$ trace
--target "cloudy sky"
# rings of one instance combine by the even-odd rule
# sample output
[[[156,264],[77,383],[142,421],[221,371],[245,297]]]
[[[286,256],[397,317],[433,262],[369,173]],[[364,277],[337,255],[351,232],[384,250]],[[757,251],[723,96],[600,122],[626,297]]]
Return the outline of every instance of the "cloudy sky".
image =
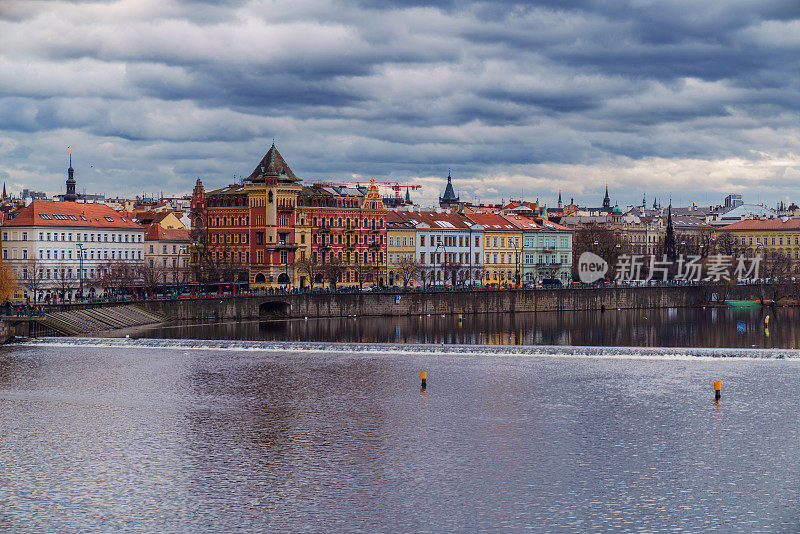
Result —
[[[26,187],[53,193],[62,192],[70,144],[80,190],[116,194],[189,192],[197,176],[213,188],[250,173],[273,140],[296,174],[308,181],[400,180],[424,186],[416,196],[430,203],[440,192],[450,167],[457,191],[466,199],[488,201],[524,195],[553,204],[559,190],[583,204],[599,205],[605,183],[621,205],[672,196],[675,202],[719,203],[728,192],[740,192],[750,202],[800,201],[800,0],[568,0],[514,1],[254,0],[0,0],[0,177],[14,192]]]

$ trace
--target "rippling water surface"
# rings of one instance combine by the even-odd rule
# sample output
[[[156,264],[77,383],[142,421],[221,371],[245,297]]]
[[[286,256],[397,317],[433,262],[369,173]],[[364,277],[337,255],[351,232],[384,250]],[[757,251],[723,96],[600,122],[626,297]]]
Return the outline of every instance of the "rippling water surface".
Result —
[[[800,360],[793,350],[627,349],[606,348],[431,346],[77,339],[48,340],[0,349],[0,530],[25,532],[126,531],[471,531],[475,530],[538,531],[795,531],[800,529],[800,421],[798,417]],[[712,381],[723,381],[723,401],[713,402]],[[419,391],[419,370],[428,370],[428,390]]]
[[[112,332],[111,336],[129,335],[133,337],[299,341],[507,345],[646,346],[800,348],[800,308],[754,308],[738,309],[716,308],[683,308],[677,309],[619,310],[575,312],[511,313],[465,315],[460,319],[457,315],[442,315],[387,317],[331,318],[258,321],[185,321]],[[765,328],[764,318],[770,316],[769,327]]]

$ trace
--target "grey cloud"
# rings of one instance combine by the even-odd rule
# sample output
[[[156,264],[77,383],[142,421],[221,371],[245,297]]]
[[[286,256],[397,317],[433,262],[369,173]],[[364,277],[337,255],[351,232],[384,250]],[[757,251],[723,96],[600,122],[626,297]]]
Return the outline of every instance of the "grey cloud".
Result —
[[[612,163],[622,158],[643,185],[652,180],[638,164],[660,157],[677,163],[663,172],[707,167],[698,163],[734,158],[752,161],[762,181],[769,179],[755,152],[785,156],[800,153],[798,61],[800,42],[788,31],[800,16],[800,4],[794,1],[609,2],[598,0],[393,2],[377,0],[316,0],[296,4],[249,1],[165,0],[123,17],[116,3],[54,2],[35,7],[22,1],[0,5],[0,45],[9,51],[3,72],[19,73],[0,82],[0,146],[33,147],[33,155],[53,151],[46,161],[34,161],[23,148],[8,149],[3,163],[12,180],[40,180],[43,188],[63,181],[63,146],[82,143],[95,168],[78,174],[86,188],[109,188],[187,190],[198,175],[210,184],[230,182],[234,174],[247,174],[274,137],[295,171],[302,177],[345,178],[352,175],[434,180],[453,166],[468,192],[486,194],[491,177],[513,172],[519,184],[494,188],[507,197],[518,185],[535,195],[549,184],[574,183],[574,191],[593,191],[597,174],[614,178]],[[691,180],[674,181],[689,194]]]

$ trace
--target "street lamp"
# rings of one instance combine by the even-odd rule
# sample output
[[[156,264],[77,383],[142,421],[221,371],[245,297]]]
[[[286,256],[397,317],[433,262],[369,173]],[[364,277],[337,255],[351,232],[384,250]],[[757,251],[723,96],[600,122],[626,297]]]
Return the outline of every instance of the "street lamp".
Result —
[[[77,243],[76,246],[78,250],[79,262],[79,272],[78,270],[79,278],[79,294],[81,299],[83,299],[83,267],[82,269],[83,261],[83,247],[81,243]]]
[[[438,253],[438,249],[441,247],[443,249],[445,257],[446,257],[446,248],[443,243],[439,242],[435,248],[433,261],[434,273],[434,286],[436,282],[435,276],[436,272],[436,257]],[[443,268],[445,259],[443,257],[442,266],[442,270]],[[443,276],[444,279],[444,273],[442,276]]]

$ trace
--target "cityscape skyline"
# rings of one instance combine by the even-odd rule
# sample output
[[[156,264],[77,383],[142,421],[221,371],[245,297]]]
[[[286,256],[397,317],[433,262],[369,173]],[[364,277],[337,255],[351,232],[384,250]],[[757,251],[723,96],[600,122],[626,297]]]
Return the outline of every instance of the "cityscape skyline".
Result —
[[[214,5],[202,2],[5,2],[0,8],[0,110],[0,177],[11,191],[29,189],[63,193],[68,144],[72,146],[80,191],[128,196],[146,191],[186,194],[197,177],[220,187],[249,172],[252,159],[275,139],[304,181],[393,180],[423,185],[414,195],[423,205],[434,205],[450,167],[456,191],[466,200],[483,203],[522,197],[553,205],[559,193],[586,205],[601,201],[606,183],[619,205],[638,205],[643,194],[679,204],[719,205],[730,192],[742,194],[746,202],[770,205],[796,200],[800,178],[797,66],[799,5],[790,1],[714,3],[607,6],[591,2],[525,3],[440,2],[423,5],[374,2],[345,3],[317,0],[294,5],[232,1]]]

